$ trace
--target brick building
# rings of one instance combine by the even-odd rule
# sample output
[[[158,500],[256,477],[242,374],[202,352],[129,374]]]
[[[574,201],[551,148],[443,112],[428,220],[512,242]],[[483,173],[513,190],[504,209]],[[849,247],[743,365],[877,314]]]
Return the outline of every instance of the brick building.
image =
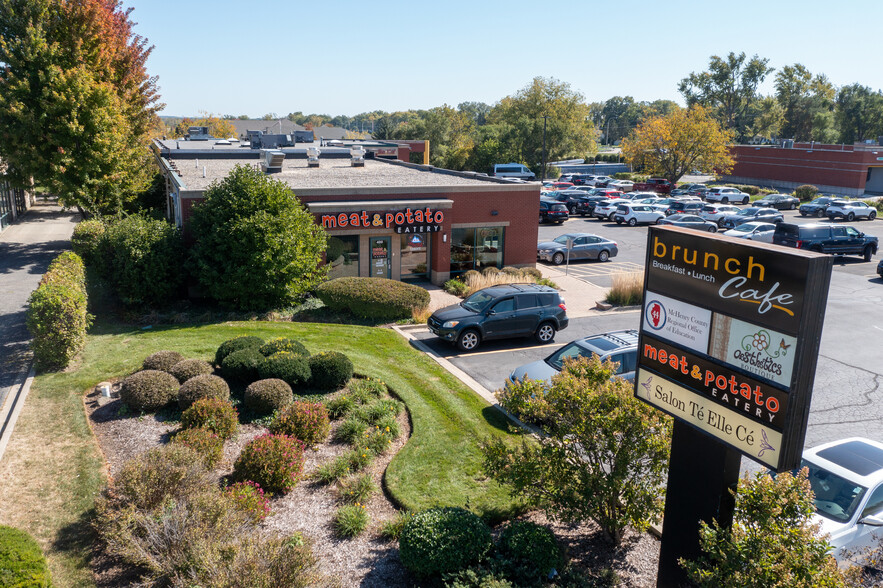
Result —
[[[535,266],[540,188],[538,183],[514,183],[469,172],[457,172],[368,155],[362,167],[353,166],[350,148],[322,147],[318,167],[308,167],[306,148],[278,149],[280,168],[270,168],[272,178],[285,182],[330,235],[328,253],[331,277],[370,276],[404,280],[428,280],[438,284],[472,269],[509,266]],[[242,148],[212,149],[202,141],[202,149],[176,141],[157,141],[154,146],[154,153],[166,179],[169,218],[186,232],[192,208],[199,203],[210,184],[225,177],[238,163],[260,167],[265,152]]]
[[[883,194],[883,146],[859,143],[854,145],[838,145],[807,143],[788,143],[789,147],[740,145],[731,147],[731,152],[735,158],[735,164],[730,174],[722,177],[723,181],[774,187],[789,191],[803,184],[813,184],[823,192],[850,196],[877,195]]]

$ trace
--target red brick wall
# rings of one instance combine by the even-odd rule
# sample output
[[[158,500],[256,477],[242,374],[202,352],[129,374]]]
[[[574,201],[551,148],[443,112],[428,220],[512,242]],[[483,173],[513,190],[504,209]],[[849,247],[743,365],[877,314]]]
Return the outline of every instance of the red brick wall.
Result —
[[[737,161],[729,175],[733,176],[762,179],[784,182],[791,182],[833,186],[863,190],[866,181],[868,166],[876,161],[876,156],[873,152],[832,149],[790,149],[770,147],[735,146],[730,148]]]

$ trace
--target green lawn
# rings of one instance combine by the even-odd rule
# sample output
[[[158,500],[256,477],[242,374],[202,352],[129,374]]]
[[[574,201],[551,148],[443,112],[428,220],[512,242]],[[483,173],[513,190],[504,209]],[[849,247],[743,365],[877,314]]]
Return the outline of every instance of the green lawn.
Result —
[[[87,560],[90,548],[89,511],[104,482],[102,460],[85,418],[82,403],[83,394],[101,380],[124,375],[137,368],[144,357],[160,349],[176,350],[188,357],[211,359],[220,342],[243,333],[267,338],[285,336],[301,340],[311,352],[338,350],[350,356],[358,373],[381,379],[406,403],[414,426],[411,438],[386,470],[385,486],[392,499],[410,510],[437,505],[467,506],[478,513],[496,517],[518,511],[518,505],[503,488],[483,476],[478,442],[486,436],[500,436],[514,440],[518,437],[508,432],[507,419],[431,360],[410,347],[407,342],[391,330],[358,326],[303,323],[237,322],[198,326],[167,327],[143,330],[101,326],[90,337],[79,364],[66,372],[37,376],[0,469],[0,492],[4,498],[0,511],[0,522],[31,531],[48,552],[56,586],[89,586],[91,581]]]

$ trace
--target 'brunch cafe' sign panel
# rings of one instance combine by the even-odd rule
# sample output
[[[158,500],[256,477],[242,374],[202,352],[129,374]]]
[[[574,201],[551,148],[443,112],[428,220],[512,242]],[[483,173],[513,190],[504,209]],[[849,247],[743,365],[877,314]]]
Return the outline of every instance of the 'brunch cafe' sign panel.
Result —
[[[832,263],[830,257],[778,246],[764,245],[680,228],[650,227],[644,293],[635,385],[637,397],[778,472],[795,468],[799,462],[803,444]]]

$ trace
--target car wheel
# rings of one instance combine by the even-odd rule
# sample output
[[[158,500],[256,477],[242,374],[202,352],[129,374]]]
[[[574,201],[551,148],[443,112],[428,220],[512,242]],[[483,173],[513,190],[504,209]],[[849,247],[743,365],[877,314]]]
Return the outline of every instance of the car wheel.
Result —
[[[720,202],[722,203],[720,204],[728,204],[729,201],[727,197],[722,197]]]
[[[825,215],[825,211],[821,209],[816,212],[816,217],[821,218],[823,218]]]
[[[655,224],[659,225],[663,219],[665,217],[661,217],[657,219],[656,218]]]
[[[849,223],[850,222],[854,221],[855,217],[854,213],[851,212],[847,214],[846,219]]]
[[[599,261],[604,262],[608,261],[609,257],[609,252],[606,250],[601,250],[603,251],[599,252],[598,259]]]
[[[863,251],[863,257],[865,262],[871,261],[873,253],[872,248],[871,246],[866,246]]]
[[[616,217],[615,220],[616,224],[621,225],[623,221],[622,222],[622,218],[618,217]]]
[[[876,212],[874,211],[872,211],[869,213],[868,220],[874,220],[876,216]]]
[[[554,338],[556,333],[556,327],[550,322],[545,322],[540,325],[535,334],[535,337],[538,342],[543,344],[551,342]]]
[[[607,218],[609,222],[614,220],[614,216],[612,212]]]
[[[749,197],[747,196],[742,199],[742,203],[743,205],[747,205],[749,202]]]
[[[796,208],[796,204],[795,203],[791,203],[789,207],[789,210],[794,210]]]
[[[543,216],[541,215],[539,215],[539,224],[542,224],[543,222]]]
[[[559,252],[557,252],[553,255],[552,259],[552,263],[555,265],[560,265],[565,262],[565,257],[563,253]]]
[[[722,228],[724,226],[724,222],[723,219],[719,219],[717,222],[717,226],[720,228]]]
[[[462,331],[457,340],[457,345],[460,350],[465,351],[470,351],[474,349],[479,345],[481,338],[479,332],[473,329],[469,329]]]
[[[717,227],[715,226],[709,226],[707,229],[708,232],[713,233],[717,232]]]
[[[583,213],[580,213],[580,216],[584,218],[586,217],[586,213],[585,212],[581,212]]]
[[[636,226],[637,222],[636,218],[630,218],[628,222],[629,226],[633,226],[632,227]]]

